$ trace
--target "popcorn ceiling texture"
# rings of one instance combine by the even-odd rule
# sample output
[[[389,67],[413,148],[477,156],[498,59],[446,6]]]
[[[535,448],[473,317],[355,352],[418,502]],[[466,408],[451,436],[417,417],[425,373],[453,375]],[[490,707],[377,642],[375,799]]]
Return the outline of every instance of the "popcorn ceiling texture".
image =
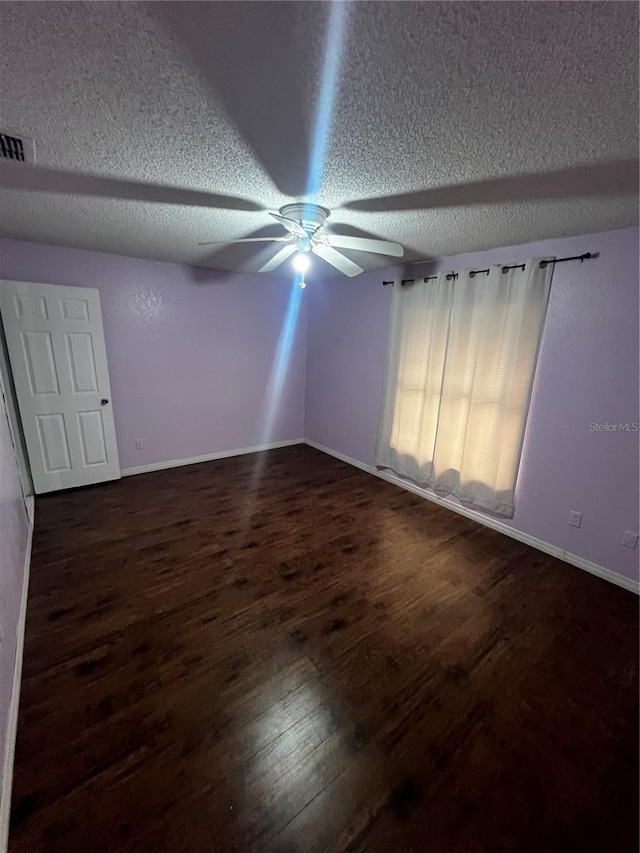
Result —
[[[247,212],[3,190],[0,194],[0,232],[3,236],[205,266],[253,271],[276,249],[259,244],[221,251],[197,246],[197,242],[280,232],[265,213],[305,194],[312,135],[320,91],[331,3],[5,3],[0,4],[0,128],[36,138],[38,164],[239,196],[263,205],[265,212]],[[353,234],[369,234],[403,242],[411,260],[629,226],[637,222],[637,199],[633,193],[599,198],[452,206],[439,209],[368,212],[340,208],[350,201],[637,156],[638,8],[633,2],[555,3],[357,2],[342,8],[343,43],[322,188],[316,200],[333,209],[330,225]],[[367,270],[387,266],[387,258],[350,253]],[[315,259],[316,276],[334,272]]]

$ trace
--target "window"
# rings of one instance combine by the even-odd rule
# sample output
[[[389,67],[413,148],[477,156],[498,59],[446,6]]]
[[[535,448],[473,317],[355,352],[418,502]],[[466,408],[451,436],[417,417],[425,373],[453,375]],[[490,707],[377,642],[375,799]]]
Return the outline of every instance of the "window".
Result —
[[[533,378],[550,286],[553,265],[540,266],[540,259],[534,259],[517,268],[503,272],[501,266],[492,267],[488,273],[473,276],[467,271],[450,280],[442,273],[437,280],[394,288],[387,377],[376,463],[437,491],[453,494],[463,501],[502,515],[513,515],[515,487]]]

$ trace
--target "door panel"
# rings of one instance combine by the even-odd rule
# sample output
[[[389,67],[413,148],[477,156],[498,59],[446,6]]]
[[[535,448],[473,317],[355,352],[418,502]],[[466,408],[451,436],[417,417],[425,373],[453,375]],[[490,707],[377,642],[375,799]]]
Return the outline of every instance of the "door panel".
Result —
[[[46,302],[43,297],[37,296],[20,295],[16,294],[14,298],[18,318],[32,317],[33,318],[48,319],[46,307]]]
[[[84,462],[86,466],[105,464],[107,461],[107,455],[104,437],[104,427],[102,419],[102,413],[98,411],[78,412],[78,420],[80,428],[81,443]]]
[[[51,336],[50,332],[20,332],[28,372],[31,392],[33,396],[45,394],[60,394],[58,383]]]
[[[65,337],[72,380],[73,389],[75,393],[91,392],[96,393],[98,389],[92,341],[92,335],[85,333],[66,333]]]
[[[63,317],[67,320],[78,320],[89,321],[89,313],[87,300],[74,298],[61,298],[60,303]]]
[[[120,473],[99,296],[95,289],[0,281],[0,306],[35,490],[40,493],[120,478]]]
[[[44,460],[45,470],[49,473],[70,470],[71,466],[67,434],[63,414],[51,414],[49,415],[37,415],[36,418],[39,430],[40,444]]]

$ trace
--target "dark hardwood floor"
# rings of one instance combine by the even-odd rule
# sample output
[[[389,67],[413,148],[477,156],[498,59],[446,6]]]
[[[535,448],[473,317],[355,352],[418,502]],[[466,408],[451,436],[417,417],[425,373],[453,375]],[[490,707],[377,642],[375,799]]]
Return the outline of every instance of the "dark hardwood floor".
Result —
[[[16,758],[10,852],[167,851],[357,851],[449,853],[636,851],[638,821],[638,602],[635,596],[311,449],[303,446],[127,478],[119,482],[38,499]]]

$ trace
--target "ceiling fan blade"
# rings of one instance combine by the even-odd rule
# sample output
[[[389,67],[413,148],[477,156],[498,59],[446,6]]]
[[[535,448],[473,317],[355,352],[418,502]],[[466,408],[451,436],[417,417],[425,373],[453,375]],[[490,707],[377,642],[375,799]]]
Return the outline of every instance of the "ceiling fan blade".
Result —
[[[541,200],[583,198],[638,193],[638,159],[627,159],[585,165],[541,173],[515,175],[462,184],[433,188],[386,197],[362,199],[344,204],[343,209],[373,212],[420,209],[433,209],[451,207]]]
[[[321,236],[320,241],[326,245],[341,248],[399,257],[404,256],[404,250],[401,244],[387,241],[343,235],[331,234]]]
[[[157,184],[99,176],[86,173],[66,171],[28,164],[6,162],[0,162],[0,187],[16,190],[78,195],[210,208],[250,211],[263,211],[261,206],[249,200],[241,198],[202,191]]]
[[[280,249],[271,259],[258,270],[260,272],[269,272],[277,268],[295,252],[295,245],[289,244]]]
[[[363,272],[363,268],[358,265],[332,247],[322,243],[315,243],[311,250],[318,256],[347,276],[354,276]]]
[[[307,233],[298,222],[289,218],[276,213],[270,212],[270,215],[283,225],[289,232],[297,236],[307,236]]]
[[[275,242],[286,243],[290,242],[294,239],[293,235],[286,237],[266,237],[244,238],[233,240],[200,242],[196,245],[202,246],[217,245],[226,245],[242,243],[269,242]]]

